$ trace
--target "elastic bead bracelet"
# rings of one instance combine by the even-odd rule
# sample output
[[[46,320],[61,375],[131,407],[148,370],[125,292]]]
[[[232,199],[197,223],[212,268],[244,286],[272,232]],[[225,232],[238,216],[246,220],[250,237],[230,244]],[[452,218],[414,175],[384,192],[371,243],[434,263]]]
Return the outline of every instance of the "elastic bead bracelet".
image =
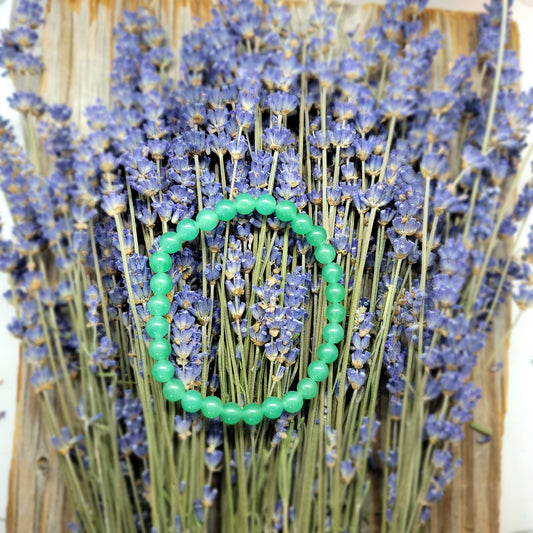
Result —
[[[258,425],[263,418],[276,419],[284,412],[295,413],[302,408],[304,400],[314,399],[318,392],[318,382],[324,381],[329,375],[329,365],[339,357],[337,345],[344,337],[344,329],[340,324],[346,316],[346,309],[341,303],[345,297],[345,287],[340,283],[343,273],[342,268],[334,261],[336,254],[334,247],[326,242],[327,236],[324,228],[313,224],[311,217],[305,213],[297,213],[296,205],[288,200],[277,201],[271,194],[262,194],[255,198],[250,194],[244,193],[237,196],[235,200],[223,199],[217,202],[214,209],[202,209],[194,219],[184,219],[179,222],[175,232],[169,231],[162,235],[159,242],[161,250],[151,255],[149,262],[153,275],[149,283],[153,295],[148,302],[148,310],[152,316],[146,324],[146,331],[152,340],[148,348],[149,355],[153,358],[152,375],[156,381],[163,383],[163,397],[172,402],[180,402],[184,411],[191,413],[201,412],[205,417],[211,419],[220,417],[225,424],[233,425],[242,420],[249,425]],[[195,240],[200,230],[207,232],[214,230],[220,221],[231,221],[237,214],[250,215],[255,210],[259,215],[266,216],[274,213],[280,221],[289,222],[295,234],[305,236],[306,241],[315,248],[314,255],[322,267],[322,279],[328,283],[325,290],[325,296],[329,304],[326,310],[327,323],[322,332],[324,342],[318,347],[318,360],[309,363],[306,377],[297,384],[296,390],[286,392],[282,399],[272,396],[265,399],[261,405],[251,402],[242,407],[234,402],[223,403],[217,396],[203,397],[198,390],[185,390],[184,384],[175,378],[174,366],[168,358],[172,349],[168,339],[169,325],[165,317],[170,311],[170,302],[166,295],[173,290],[172,278],[167,274],[173,264],[170,254],[176,253],[185,241]]]

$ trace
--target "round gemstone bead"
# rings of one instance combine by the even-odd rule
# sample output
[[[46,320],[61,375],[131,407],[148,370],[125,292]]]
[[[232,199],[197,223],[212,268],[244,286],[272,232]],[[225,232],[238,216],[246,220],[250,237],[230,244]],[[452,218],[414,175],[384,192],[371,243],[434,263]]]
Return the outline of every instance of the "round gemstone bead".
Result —
[[[173,402],[180,400],[185,392],[185,386],[180,380],[176,379],[171,379],[163,385],[163,394],[166,399]]]
[[[272,419],[276,419],[280,417],[283,411],[283,404],[282,400],[276,397],[268,397],[263,401],[262,405],[262,409],[263,415],[267,418]]]
[[[168,334],[169,328],[169,324],[166,319],[161,316],[153,316],[146,325],[146,331],[150,337],[155,338],[160,338],[164,337]]]
[[[298,383],[297,387],[297,391],[301,394],[303,398],[308,400],[313,398],[317,395],[318,391],[318,387],[316,382],[309,378],[304,378]]]
[[[247,193],[242,193],[237,196],[234,201],[236,208],[238,213],[246,215],[250,214],[254,211],[256,204],[256,200],[251,194]]]
[[[155,380],[162,383],[166,383],[174,377],[175,371],[173,364],[167,359],[163,359],[155,362],[152,367],[152,375]]]
[[[318,246],[325,243],[327,236],[326,230],[320,226],[313,226],[306,234],[306,239],[308,243],[312,246]]]
[[[255,208],[258,213],[262,215],[270,215],[275,211],[276,207],[276,200],[271,194],[265,193],[260,195],[256,199],[256,203]]]
[[[237,213],[237,209],[234,202],[227,199],[221,199],[215,206],[215,212],[219,219],[223,221],[229,221],[233,219]]]
[[[323,337],[326,342],[335,344],[339,342],[343,339],[344,335],[344,330],[340,324],[327,324],[323,329]]]
[[[150,314],[154,316],[164,316],[169,312],[170,308],[170,303],[167,297],[163,295],[155,295],[150,298],[147,305],[147,308]]]
[[[214,211],[210,209],[204,209],[199,211],[196,217],[196,222],[198,227],[202,230],[207,232],[215,229],[219,221],[218,217]]]
[[[330,284],[326,287],[325,294],[327,300],[332,303],[338,303],[344,300],[345,294],[345,289],[343,285],[339,283]]]
[[[251,425],[256,425],[260,423],[263,417],[263,412],[261,407],[256,403],[249,403],[243,407],[243,420],[246,424]]]
[[[172,278],[165,272],[161,272],[154,274],[150,280],[150,288],[154,294],[160,294],[164,295],[168,293],[172,290],[173,285]]]
[[[172,349],[169,341],[165,338],[158,338],[151,341],[148,348],[149,355],[156,360],[166,359],[170,354]]]
[[[331,303],[326,309],[326,316],[329,322],[334,323],[339,323],[343,321],[346,316],[346,310],[342,304],[338,303]]]
[[[233,425],[239,422],[242,418],[242,413],[243,415],[242,409],[239,405],[234,402],[229,402],[223,405],[221,416],[221,420],[225,423],[229,425]]]
[[[314,254],[316,259],[320,263],[324,265],[330,263],[334,260],[336,256],[336,252],[333,246],[327,243],[323,243],[316,247]]]
[[[323,266],[322,271],[322,275],[323,279],[329,283],[334,283],[339,282],[342,278],[343,272],[341,266],[336,263],[330,263]]]
[[[211,419],[216,418],[222,413],[223,405],[221,399],[215,396],[207,396],[203,401],[201,409],[202,414],[207,418]]]
[[[199,228],[197,224],[194,220],[186,218],[180,221],[177,226],[177,231],[182,240],[187,241],[192,241],[198,236],[199,232]]]
[[[202,408],[204,400],[200,392],[195,390],[187,390],[183,395],[181,399],[181,405],[184,411],[191,413],[197,412]]]
[[[297,234],[302,235],[307,234],[313,227],[313,223],[311,218],[308,214],[304,213],[300,213],[293,218],[291,223],[293,231]]]
[[[160,239],[159,244],[161,248],[164,252],[171,253],[175,253],[180,249],[181,245],[181,238],[176,232],[172,231],[168,231],[163,234]]]
[[[328,343],[324,343],[319,346],[318,351],[318,358],[325,363],[332,363],[337,359],[339,354],[337,346],[334,344]]]
[[[152,270],[157,273],[167,272],[171,268],[172,264],[172,260],[169,254],[162,251],[158,251],[151,255],[149,260],[149,264]]]
[[[324,362],[319,360],[318,361],[314,361],[309,364],[308,369],[308,374],[311,379],[315,381],[320,382],[326,379],[329,373],[328,365]]]
[[[285,393],[282,401],[284,410],[290,413],[296,413],[302,408],[303,404],[303,398],[302,394],[296,391],[290,391]]]
[[[296,216],[297,212],[296,205],[292,202],[288,200],[281,200],[278,204],[275,210],[277,218],[282,221],[287,222],[292,220]]]

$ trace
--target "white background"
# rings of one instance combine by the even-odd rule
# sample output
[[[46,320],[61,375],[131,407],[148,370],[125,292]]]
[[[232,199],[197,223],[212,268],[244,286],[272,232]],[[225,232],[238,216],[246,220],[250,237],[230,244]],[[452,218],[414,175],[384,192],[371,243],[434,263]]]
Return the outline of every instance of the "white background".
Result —
[[[508,388],[508,409],[506,418],[503,448],[503,469],[501,511],[501,533],[533,533],[533,342],[531,338],[531,330],[533,323],[533,311],[523,316],[513,332],[510,350],[510,362]],[[7,503],[7,492],[9,467],[13,442],[12,436],[14,424],[18,359],[18,344],[5,329],[13,316],[13,311],[5,300],[0,299],[0,411],[6,411],[6,417],[0,421],[0,509],[0,533],[5,532],[5,511]],[[533,48],[533,0],[515,0],[513,18],[518,22],[521,42],[521,67],[524,72],[522,82],[524,90],[533,86],[533,62],[528,54]],[[481,11],[483,0],[430,0],[429,7],[474,11]],[[14,115],[4,101],[13,89],[7,77],[0,77],[0,115],[16,120]],[[12,0],[0,0],[0,30],[8,26]],[[9,235],[11,223],[4,199],[0,194],[0,214],[4,224],[3,236]],[[8,289],[7,278],[0,272],[0,295]],[[349,3],[365,3],[358,0],[345,0]]]

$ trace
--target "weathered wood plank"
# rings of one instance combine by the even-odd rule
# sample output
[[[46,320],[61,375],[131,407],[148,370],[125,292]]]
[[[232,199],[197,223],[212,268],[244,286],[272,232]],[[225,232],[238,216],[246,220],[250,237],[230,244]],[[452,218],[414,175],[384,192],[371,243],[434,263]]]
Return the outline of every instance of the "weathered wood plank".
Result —
[[[165,28],[174,50],[178,50],[183,36],[193,25],[194,19],[205,20],[209,17],[211,2],[206,0],[49,0],[46,7],[47,22],[43,37],[43,58],[47,68],[40,82],[40,93],[47,101],[67,103],[73,108],[73,121],[84,124],[83,110],[98,98],[107,104],[110,99],[109,75],[113,54],[112,30],[121,19],[122,11],[143,7],[154,13]],[[433,533],[467,532],[494,533],[498,531],[498,517],[501,469],[500,461],[505,403],[505,372],[495,373],[486,368],[480,375],[485,394],[475,413],[476,421],[493,429],[493,438],[490,443],[480,444],[469,427],[461,447],[464,464],[442,502],[435,507],[429,529]],[[14,450],[10,479],[7,525],[8,533],[51,532],[63,531],[70,513],[65,504],[65,490],[61,482],[57,460],[50,448],[35,396],[28,384],[29,373],[26,364],[20,365]],[[472,51],[478,41],[476,15],[429,9],[422,18],[425,30],[438,27],[447,37],[435,63],[435,81],[442,79],[454,58]],[[342,19],[346,27],[359,27],[360,34],[377,19],[379,7],[369,6],[345,6]],[[493,338],[501,338],[509,324],[510,310],[506,306],[501,312]],[[508,347],[496,347],[492,340],[481,359],[486,361],[497,348],[496,362],[505,357]],[[513,26],[510,47],[518,49],[518,30]],[[178,76],[180,65],[178,56],[170,75]]]

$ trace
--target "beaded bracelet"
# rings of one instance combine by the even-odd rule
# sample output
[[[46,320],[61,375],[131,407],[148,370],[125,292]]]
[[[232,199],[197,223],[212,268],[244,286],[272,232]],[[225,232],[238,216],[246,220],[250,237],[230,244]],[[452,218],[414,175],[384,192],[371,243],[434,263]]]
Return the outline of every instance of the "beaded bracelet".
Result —
[[[319,392],[317,383],[326,379],[329,372],[328,365],[338,358],[337,344],[344,338],[344,330],[340,323],[344,320],[347,312],[341,303],[345,296],[345,287],[339,283],[342,277],[342,269],[334,260],[336,256],[335,248],[326,241],[326,232],[323,227],[314,225],[310,216],[304,213],[297,213],[296,205],[288,200],[277,202],[271,194],[260,194],[257,199],[250,194],[244,193],[237,196],[234,201],[222,198],[213,209],[203,209],[197,214],[196,219],[184,219],[179,222],[175,231],[168,231],[161,236],[159,245],[162,251],[155,252],[150,258],[149,263],[153,273],[150,284],[153,295],[148,302],[148,310],[152,316],[146,326],[146,331],[152,339],[148,349],[150,355],[155,361],[152,367],[152,377],[163,384],[163,394],[166,399],[173,402],[180,401],[184,411],[191,413],[200,411],[206,418],[220,418],[226,424],[235,424],[241,420],[250,425],[259,424],[263,417],[276,420],[283,412],[296,413],[302,408],[304,400],[312,399]],[[296,391],[286,392],[282,398],[268,397],[260,405],[254,402],[241,406],[234,402],[222,403],[221,399],[212,395],[205,398],[196,390],[186,391],[183,383],[174,377],[176,368],[168,358],[172,350],[168,338],[169,324],[164,317],[170,310],[170,302],[166,295],[172,290],[172,280],[168,272],[172,264],[171,254],[179,250],[183,241],[195,240],[201,230],[207,232],[214,230],[220,221],[230,221],[238,214],[250,215],[254,210],[265,217],[274,213],[279,220],[290,223],[294,233],[304,235],[308,243],[315,248],[314,255],[322,266],[322,277],[328,284],[325,290],[325,296],[329,304],[326,310],[327,323],[322,330],[324,342],[318,349],[318,360],[311,362],[307,370],[308,377],[298,382]]]

